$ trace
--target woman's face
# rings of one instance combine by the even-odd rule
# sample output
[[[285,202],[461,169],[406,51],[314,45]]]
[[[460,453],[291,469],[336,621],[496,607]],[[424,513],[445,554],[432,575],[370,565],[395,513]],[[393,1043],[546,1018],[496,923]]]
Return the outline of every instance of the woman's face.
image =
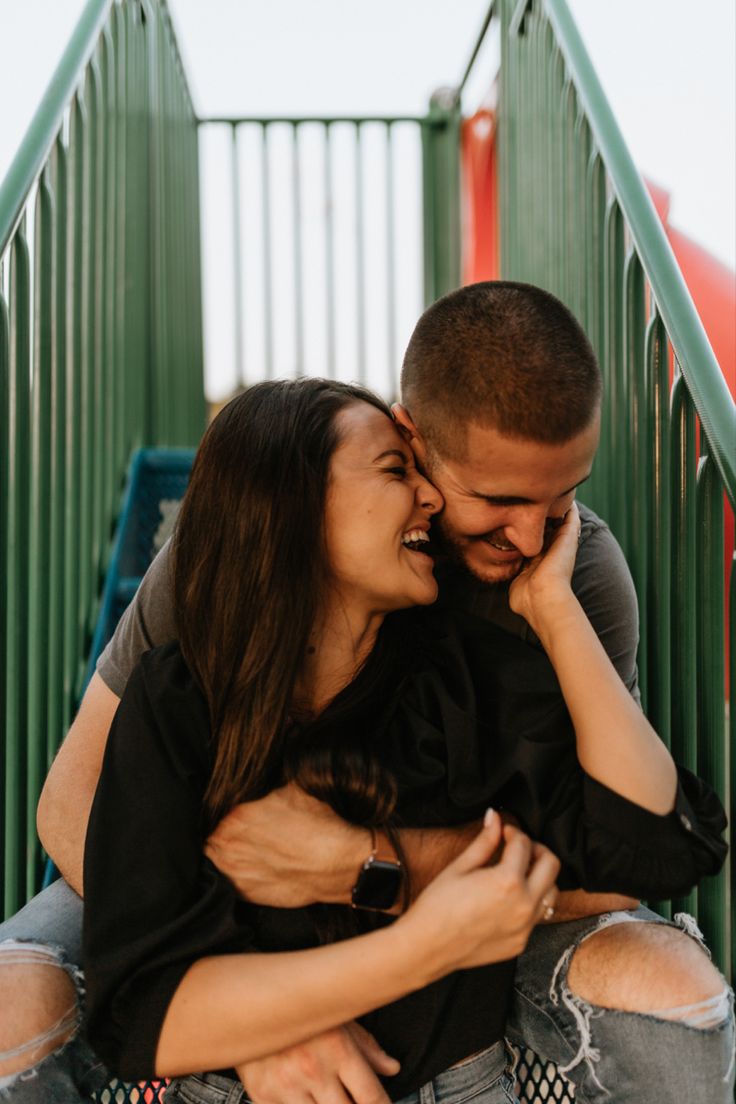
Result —
[[[325,520],[326,540],[332,577],[341,600],[372,614],[435,601],[437,591],[431,555],[423,551],[432,515],[442,508],[443,498],[433,485],[417,471],[411,449],[395,425],[381,410],[358,400],[338,413],[337,426],[340,442],[332,457]]]

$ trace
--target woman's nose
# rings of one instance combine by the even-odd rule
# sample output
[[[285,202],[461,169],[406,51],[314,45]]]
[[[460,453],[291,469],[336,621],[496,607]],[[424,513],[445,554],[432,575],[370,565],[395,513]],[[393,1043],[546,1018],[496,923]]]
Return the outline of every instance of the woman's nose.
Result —
[[[417,490],[417,498],[420,504],[428,513],[433,514],[441,510],[444,505],[444,501],[443,497],[437,488],[426,479],[421,478]]]

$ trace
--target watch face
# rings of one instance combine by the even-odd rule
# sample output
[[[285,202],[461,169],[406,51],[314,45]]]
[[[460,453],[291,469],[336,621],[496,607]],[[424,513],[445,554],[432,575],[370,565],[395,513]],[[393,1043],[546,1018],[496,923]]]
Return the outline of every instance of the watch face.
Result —
[[[396,902],[403,879],[403,868],[397,863],[371,858],[364,864],[352,893],[352,904],[357,907],[378,910],[389,910]]]

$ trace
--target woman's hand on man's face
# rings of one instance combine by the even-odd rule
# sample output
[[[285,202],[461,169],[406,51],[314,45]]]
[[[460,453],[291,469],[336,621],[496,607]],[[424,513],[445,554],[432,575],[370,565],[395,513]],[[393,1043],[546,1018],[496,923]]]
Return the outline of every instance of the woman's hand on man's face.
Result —
[[[581,523],[578,505],[574,502],[553,533],[548,547],[532,560],[528,561],[512,582],[509,591],[509,604],[512,610],[524,618],[542,639],[547,622],[558,617],[574,596],[571,587],[571,580],[577,554]]]

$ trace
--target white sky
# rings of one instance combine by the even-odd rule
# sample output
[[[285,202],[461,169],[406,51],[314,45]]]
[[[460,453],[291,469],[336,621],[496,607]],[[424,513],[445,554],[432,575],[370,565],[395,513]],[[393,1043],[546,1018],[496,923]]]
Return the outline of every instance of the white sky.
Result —
[[[485,0],[375,0],[369,5],[350,0],[272,0],[268,5],[247,0],[170,0],[199,113],[422,113],[434,88],[458,82],[488,5]],[[736,8],[732,0],[608,0],[568,0],[635,160],[645,174],[672,192],[671,221],[732,267],[736,265]],[[5,172],[83,7],[84,0],[0,0],[0,178]],[[481,97],[491,75],[488,63],[477,68],[464,102],[467,110]]]

